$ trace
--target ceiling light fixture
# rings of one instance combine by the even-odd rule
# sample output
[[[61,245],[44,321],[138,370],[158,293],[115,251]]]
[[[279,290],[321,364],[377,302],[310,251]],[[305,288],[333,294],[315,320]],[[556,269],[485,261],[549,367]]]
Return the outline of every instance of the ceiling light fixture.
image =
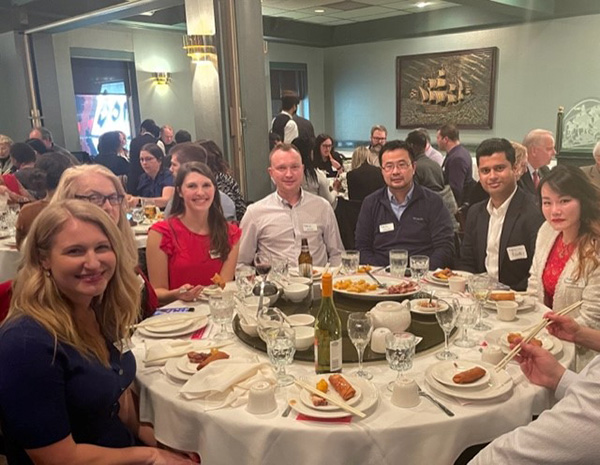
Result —
[[[183,47],[186,51],[187,55],[190,57],[193,63],[199,63],[209,61],[216,62],[217,57],[216,48],[214,45],[214,39],[212,35],[185,35],[183,38]]]
[[[415,5],[419,8],[425,8],[425,7],[430,5],[432,3],[430,2],[419,2]]]
[[[325,10],[323,9],[315,9],[314,12],[317,13],[325,13]]]
[[[152,78],[154,82],[158,85],[167,85],[170,83],[171,79],[171,74],[168,72],[153,72],[152,74]]]

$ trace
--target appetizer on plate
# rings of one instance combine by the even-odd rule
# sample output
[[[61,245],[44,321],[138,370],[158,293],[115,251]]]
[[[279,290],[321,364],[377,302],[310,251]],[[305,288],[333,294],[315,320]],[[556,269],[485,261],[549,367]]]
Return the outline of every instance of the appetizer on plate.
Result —
[[[376,284],[372,284],[363,279],[357,280],[356,281],[349,279],[344,279],[338,281],[334,283],[333,288],[339,290],[343,290],[348,292],[361,293],[377,290],[378,286]]]
[[[508,344],[512,344],[516,342],[518,338],[519,340],[523,338],[522,334],[514,331],[513,333],[509,333],[507,336],[507,340]],[[542,347],[543,343],[540,339],[533,337],[530,341],[530,343],[537,346]]]
[[[404,294],[410,292],[416,291],[418,287],[417,283],[413,281],[405,281],[405,282],[389,286],[387,289],[388,294]]]
[[[487,374],[486,370],[478,366],[477,366],[468,370],[460,372],[454,375],[452,379],[454,383],[459,384],[469,384],[473,383],[482,378]]]
[[[226,281],[218,274],[220,273],[215,273],[213,277],[212,276],[211,281],[221,289],[224,289],[226,285]]]
[[[444,281],[447,281],[450,277],[455,276],[460,276],[449,268],[444,268],[444,269],[431,273],[434,277]]]
[[[192,351],[187,354],[188,358],[191,363],[197,363],[197,370],[200,370],[212,362],[216,360],[222,359],[226,359],[230,358],[230,355],[215,348],[214,348],[208,353],[198,352]]]
[[[356,395],[356,391],[350,383],[341,375],[337,374],[329,375],[329,383],[323,378],[320,379],[316,384],[317,389],[322,392],[327,393],[329,389],[329,384],[330,384],[345,402],[351,399]],[[311,400],[314,406],[319,407],[328,405],[327,400],[315,394],[311,394]]]
[[[357,272],[363,274],[367,272],[368,270],[369,272],[372,270],[372,266],[368,265],[362,265],[358,268]]]

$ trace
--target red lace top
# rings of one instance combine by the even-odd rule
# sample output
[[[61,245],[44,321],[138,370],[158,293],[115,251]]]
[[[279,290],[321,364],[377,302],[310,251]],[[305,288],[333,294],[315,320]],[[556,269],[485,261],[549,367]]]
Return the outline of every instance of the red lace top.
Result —
[[[570,244],[565,245],[563,241],[563,236],[561,232],[556,239],[548,257],[542,276],[542,281],[544,288],[544,304],[552,309],[554,295],[559,278],[566,264],[576,247],[576,240]]]
[[[162,235],[160,248],[168,257],[169,289],[175,289],[185,284],[198,285],[212,285],[211,278],[222,270],[223,261],[218,257],[211,256],[210,247],[210,236],[198,234],[191,231],[183,224],[179,218],[170,218],[152,225],[150,229],[156,231]],[[241,229],[229,222],[228,227],[228,241],[232,248],[241,238]]]

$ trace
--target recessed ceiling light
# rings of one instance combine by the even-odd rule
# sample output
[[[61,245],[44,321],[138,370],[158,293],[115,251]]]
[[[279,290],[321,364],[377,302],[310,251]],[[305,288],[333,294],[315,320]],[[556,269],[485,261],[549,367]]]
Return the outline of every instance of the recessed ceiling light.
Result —
[[[325,10],[323,9],[315,9],[315,11],[314,9],[315,13],[325,13]]]
[[[416,5],[418,8],[423,8],[431,4],[431,2],[420,2],[416,3]]]

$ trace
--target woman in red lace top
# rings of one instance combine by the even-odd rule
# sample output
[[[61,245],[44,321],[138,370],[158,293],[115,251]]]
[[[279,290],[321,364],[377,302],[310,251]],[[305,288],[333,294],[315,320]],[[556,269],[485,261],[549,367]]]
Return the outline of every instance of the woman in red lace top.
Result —
[[[231,281],[234,276],[238,253],[241,230],[236,226],[227,222],[223,214],[214,176],[206,164],[198,162],[189,162],[179,168],[175,182],[175,192],[170,216],[167,220],[154,224],[149,231],[147,246],[147,261],[150,280],[157,292],[160,301],[166,303],[178,299],[189,301],[197,299],[204,286],[212,284],[211,279],[217,272],[224,281]]]

